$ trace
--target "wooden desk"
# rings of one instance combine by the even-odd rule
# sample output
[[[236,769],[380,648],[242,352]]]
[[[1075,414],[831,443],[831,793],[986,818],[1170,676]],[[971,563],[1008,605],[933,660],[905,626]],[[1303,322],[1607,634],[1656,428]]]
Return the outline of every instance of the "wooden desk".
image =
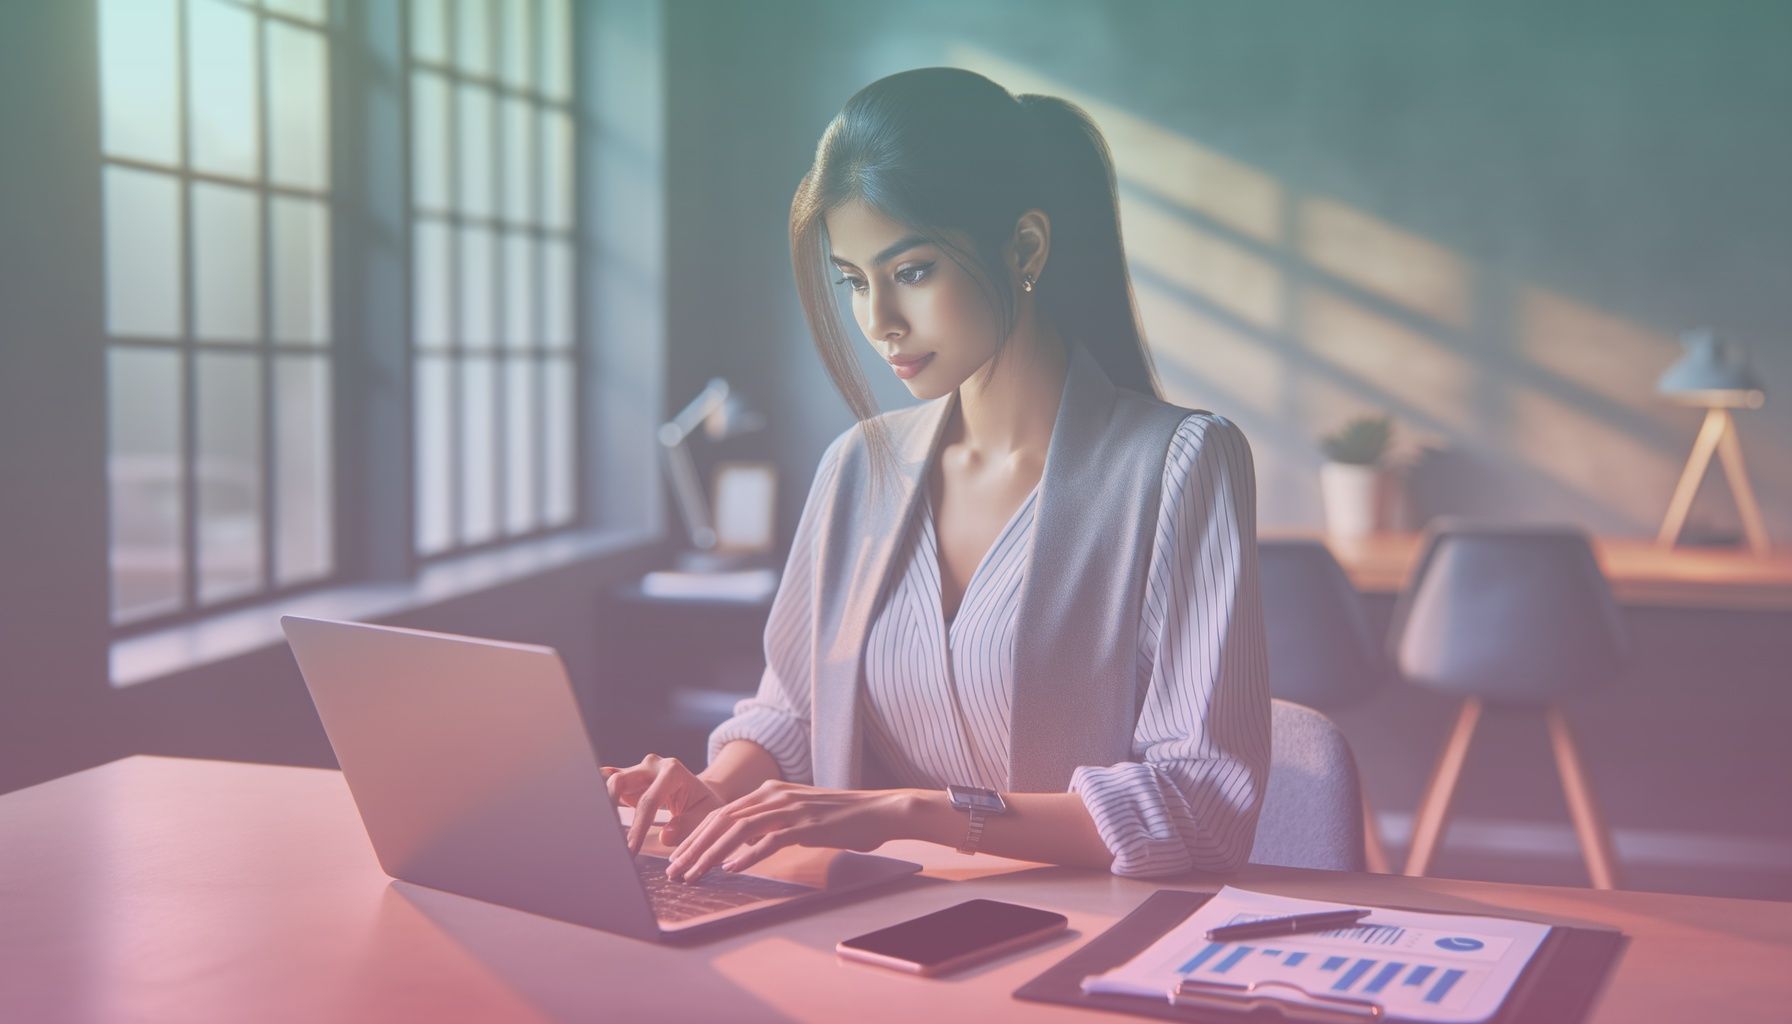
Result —
[[[1144,881],[956,853],[918,843],[892,843],[885,851],[926,863],[926,878],[863,900],[691,949],[664,948],[427,890],[394,886],[378,868],[340,774],[325,770],[133,757],[0,797],[0,1021],[232,1022],[646,1020],[821,1021],[1098,1020],[1087,1011],[1019,1003],[1009,993],[1167,884],[1211,888],[1213,880]],[[1290,895],[1522,915],[1618,928],[1631,938],[1591,1019],[1602,1023],[1781,1019],[1792,1000],[1792,904],[1251,867],[1233,881]],[[835,960],[837,939],[980,895],[1054,908],[1068,914],[1075,935],[952,978],[931,980]]]
[[[1620,604],[1685,609],[1792,611],[1792,549],[1759,557],[1744,550],[1685,548],[1665,550],[1646,540],[1622,538],[1594,538],[1595,550]],[[1262,538],[1298,538],[1320,540],[1333,552],[1358,590],[1367,594],[1393,595],[1405,585],[1418,557],[1422,535],[1415,533],[1378,534],[1359,539],[1339,540],[1311,532],[1265,530]]]

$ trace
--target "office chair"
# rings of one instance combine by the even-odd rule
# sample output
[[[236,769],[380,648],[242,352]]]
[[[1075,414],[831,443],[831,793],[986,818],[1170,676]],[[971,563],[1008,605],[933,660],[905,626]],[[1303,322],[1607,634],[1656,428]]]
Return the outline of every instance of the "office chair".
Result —
[[[1364,702],[1391,674],[1380,644],[1371,631],[1359,594],[1325,544],[1308,539],[1272,539],[1259,542],[1259,574],[1268,641],[1271,695],[1328,713]],[[1392,869],[1365,791],[1362,808],[1368,870],[1387,874]]]
[[[1397,670],[1410,683],[1463,698],[1462,707],[1416,813],[1405,875],[1424,875],[1443,836],[1453,793],[1484,704],[1512,707],[1538,713],[1546,723],[1565,796],[1594,888],[1610,889],[1618,886],[1617,860],[1610,833],[1598,808],[1569,726],[1558,705],[1560,699],[1613,682],[1623,671],[1626,643],[1618,610],[1586,534],[1573,528],[1501,527],[1445,522],[1430,530],[1418,565],[1396,605],[1388,647]]]
[[[1258,864],[1360,872],[1365,868],[1360,786],[1354,759],[1343,733],[1321,712],[1285,700],[1271,699],[1272,762],[1250,860]]]

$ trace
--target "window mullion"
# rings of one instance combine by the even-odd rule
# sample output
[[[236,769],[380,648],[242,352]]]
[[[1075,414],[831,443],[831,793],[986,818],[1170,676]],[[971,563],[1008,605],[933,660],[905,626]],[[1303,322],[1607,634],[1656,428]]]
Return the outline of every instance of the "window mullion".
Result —
[[[198,518],[197,355],[194,345],[197,295],[194,252],[195,222],[192,198],[192,182],[184,175],[192,163],[192,83],[189,0],[176,0],[177,44],[177,93],[181,172],[178,189],[182,302],[181,327],[180,441],[181,540],[182,586],[181,613],[190,613],[199,607],[200,556]]]
[[[490,378],[488,385],[492,393],[491,435],[493,484],[486,497],[493,526],[493,535],[502,538],[509,533],[507,521],[509,476],[506,346],[502,335],[506,323],[504,286],[505,250],[503,229],[497,226],[486,229],[487,243],[493,251],[487,269],[491,300],[487,309]],[[485,155],[491,183],[491,209],[494,225],[502,225],[505,194],[502,124],[504,106],[502,94],[494,88],[487,88],[490,95],[487,134],[494,142]],[[503,55],[499,4],[487,6],[487,38],[490,42],[494,68],[501,71]]]
[[[273,271],[272,198],[266,189],[271,177],[270,164],[268,24],[258,18],[256,26],[258,128],[257,132],[258,206],[260,225],[260,279],[259,338],[261,346],[257,354],[261,392],[261,508],[258,516],[261,530],[261,590],[276,589],[279,578],[276,571],[276,528],[280,521],[277,500],[276,385],[275,360],[272,354],[274,287]]]

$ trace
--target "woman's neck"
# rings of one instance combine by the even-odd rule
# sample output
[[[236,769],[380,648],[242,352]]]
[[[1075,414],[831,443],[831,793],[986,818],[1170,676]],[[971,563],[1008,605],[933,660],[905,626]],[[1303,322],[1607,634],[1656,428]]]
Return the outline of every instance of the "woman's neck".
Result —
[[[986,464],[1032,455],[1042,463],[1050,441],[1067,372],[1068,352],[1065,343],[1048,322],[1037,321],[1011,337],[988,382],[982,369],[960,385],[958,409],[949,442],[974,453]]]

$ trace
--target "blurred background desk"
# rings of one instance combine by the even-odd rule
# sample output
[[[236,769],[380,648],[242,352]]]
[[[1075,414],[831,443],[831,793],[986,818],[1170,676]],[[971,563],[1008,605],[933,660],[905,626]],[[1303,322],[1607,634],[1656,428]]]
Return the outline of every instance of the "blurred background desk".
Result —
[[[1683,547],[1665,550],[1651,540],[1595,537],[1594,546],[1619,603],[1629,606],[1697,610],[1752,611],[1792,611],[1792,549],[1758,557],[1745,549]],[[1301,537],[1323,541],[1337,558],[1358,590],[1367,595],[1394,595],[1405,585],[1420,551],[1423,535],[1418,532],[1373,534],[1359,539],[1337,539],[1313,532],[1265,530],[1264,537]]]
[[[604,763],[629,764],[650,752],[679,758],[696,768],[706,762],[705,742],[709,731],[730,715],[733,702],[755,691],[764,665],[763,636],[776,584],[776,572],[768,569],[770,586],[717,588],[674,585],[675,593],[652,586],[654,574],[622,583],[599,597],[598,626],[601,652],[594,731]]]

